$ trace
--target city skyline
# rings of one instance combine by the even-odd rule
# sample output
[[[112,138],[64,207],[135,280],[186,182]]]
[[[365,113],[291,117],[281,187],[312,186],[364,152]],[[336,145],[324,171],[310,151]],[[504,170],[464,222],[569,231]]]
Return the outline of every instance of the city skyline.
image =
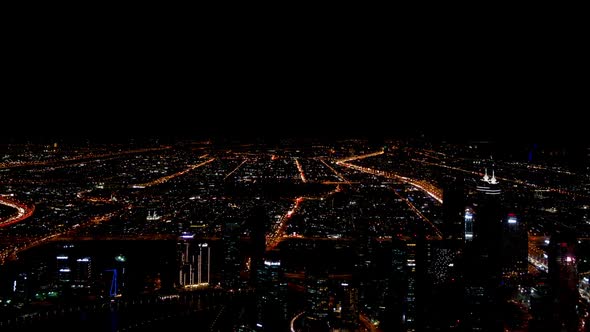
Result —
[[[551,144],[506,144],[481,141],[462,143],[431,140],[425,137],[395,139],[379,138],[340,140],[333,137],[325,140],[312,138],[258,140],[254,145],[244,140],[138,139],[132,142],[102,143],[76,139],[0,145],[0,287],[0,325],[16,332],[43,325],[78,331],[81,327],[102,331],[154,329],[190,321],[194,326],[229,331],[329,331],[331,327],[349,331],[428,331],[433,330],[540,331],[562,329],[577,331],[587,324],[589,303],[590,211],[590,144],[567,148]]]

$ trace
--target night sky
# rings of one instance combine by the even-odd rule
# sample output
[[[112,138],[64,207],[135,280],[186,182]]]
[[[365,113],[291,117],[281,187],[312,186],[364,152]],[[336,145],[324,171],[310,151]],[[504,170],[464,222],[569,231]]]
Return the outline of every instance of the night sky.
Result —
[[[39,37],[38,41],[23,43],[10,50],[5,73],[5,87],[0,135],[3,139],[25,137],[98,137],[102,138],[158,136],[202,137],[206,136],[243,137],[346,137],[363,136],[414,137],[422,135],[445,139],[490,139],[532,141],[567,141],[588,140],[583,123],[575,113],[588,111],[586,93],[578,81],[583,72],[576,57],[580,53],[570,47],[549,48],[545,40],[532,41],[476,39],[470,44],[442,39],[421,45],[415,40],[406,40],[403,44],[370,43],[359,46],[345,40],[322,42],[319,37],[312,40],[282,40],[269,50],[247,44],[215,43],[216,47],[164,39],[79,39],[76,44]]]

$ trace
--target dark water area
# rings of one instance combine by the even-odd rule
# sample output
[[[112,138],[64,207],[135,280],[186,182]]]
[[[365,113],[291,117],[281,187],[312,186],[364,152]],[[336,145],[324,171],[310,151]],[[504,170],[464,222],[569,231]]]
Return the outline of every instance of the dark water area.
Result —
[[[1,267],[0,274],[2,282],[0,286],[0,294],[5,295],[13,290],[13,283],[18,273],[29,272],[34,273],[41,283],[52,283],[58,272],[58,256],[66,256],[73,260],[89,258],[90,262],[90,278],[94,278],[119,265],[125,267],[126,288],[124,292],[131,295],[142,293],[146,288],[149,279],[159,279],[161,289],[171,289],[175,278],[176,262],[176,241],[76,241],[74,242],[56,242],[37,247],[20,254],[18,262],[10,262],[5,266]],[[122,257],[125,262],[117,262],[116,257]]]
[[[179,329],[188,326],[196,327],[200,329],[206,329],[213,321],[222,307],[220,303],[229,301],[225,296],[195,292],[193,293],[184,293],[180,297],[169,300],[164,300],[160,297],[152,297],[134,301],[121,300],[111,303],[99,304],[84,308],[74,308],[70,313],[69,309],[52,312],[39,318],[33,318],[16,322],[6,327],[2,327],[2,331],[37,331],[41,330],[60,331],[151,331],[174,328]],[[235,302],[241,303],[241,299]]]
[[[91,241],[56,242],[31,249],[19,255],[19,260],[15,262],[9,262],[4,266],[0,266],[0,296],[13,292],[13,283],[17,274],[26,271],[36,271],[50,283],[57,273],[57,256],[64,255],[74,259],[87,258],[91,259],[91,275],[94,277],[116,267],[125,267],[126,289],[122,290],[124,294],[131,296],[154,290],[151,284],[154,279],[158,280],[158,288],[164,291],[173,290],[177,279],[178,263],[177,241],[173,240],[97,240]],[[223,260],[222,249],[219,241],[208,241],[195,238],[194,242],[208,242],[211,249],[211,269],[212,279],[217,279],[220,272]],[[124,262],[116,261],[122,258]]]
[[[19,255],[19,260],[0,266],[0,330],[37,330],[44,329],[64,331],[116,331],[132,326],[136,329],[163,324],[181,327],[184,321],[206,327],[212,315],[209,311],[216,310],[221,299],[212,300],[210,296],[215,290],[179,293],[177,289],[178,283],[178,264],[177,241],[171,240],[146,241],[134,240],[124,241],[112,240],[56,242],[34,248]],[[218,280],[223,257],[218,242],[208,240],[211,250],[212,280]],[[61,272],[65,267],[70,271],[67,281]],[[114,281],[117,286],[115,299],[111,294]],[[118,278],[113,278],[116,269]]]
[[[205,290],[183,291],[178,287],[179,271],[178,240],[89,240],[88,241],[54,242],[30,250],[20,255],[18,260],[0,267],[0,299],[21,301],[22,307],[0,307],[0,331],[37,331],[43,329],[66,331],[148,331],[184,328],[190,326],[197,330],[209,330],[211,326],[222,331],[230,331],[241,325],[254,326],[258,315],[256,291],[246,288],[228,293],[215,287],[223,281],[224,255],[221,241],[207,241],[211,249],[211,287]],[[281,326],[286,327],[290,318],[299,313],[306,307],[306,289],[308,275],[328,278],[333,287],[352,280],[358,253],[357,242],[349,240],[311,240],[289,239],[279,245],[282,270],[289,289],[284,295],[288,313]],[[375,251],[377,272],[387,273],[391,261],[389,245],[376,243]],[[250,239],[242,238],[240,242],[240,262],[251,254]],[[64,257],[68,257],[72,274],[71,280],[65,282],[59,272],[64,265]],[[109,293],[114,269],[118,269],[118,296],[113,298]],[[246,285],[249,275],[245,274],[240,276],[242,285]],[[196,238],[191,241],[196,244],[206,241]],[[72,287],[80,283],[82,288]]]

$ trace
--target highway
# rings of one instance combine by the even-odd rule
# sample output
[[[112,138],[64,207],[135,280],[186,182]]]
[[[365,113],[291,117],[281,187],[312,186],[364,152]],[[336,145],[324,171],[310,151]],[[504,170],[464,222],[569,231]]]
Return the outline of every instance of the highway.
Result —
[[[233,174],[243,166],[248,160],[249,159],[244,159],[239,165],[230,172],[224,177],[224,181],[226,180]]]
[[[402,176],[392,172],[379,170],[367,167],[360,166],[352,164],[345,162],[337,162],[338,165],[359,171],[364,173],[373,174],[371,175],[381,176],[399,181],[410,185],[417,188],[426,193],[438,202],[442,204],[442,190],[439,188],[427,182]]]
[[[413,203],[412,203],[406,198],[402,196],[396,191],[394,189],[394,192],[398,198],[402,199],[413,212],[430,226],[435,233],[436,234],[436,238],[440,240],[441,239],[443,238],[442,233],[434,224],[415,207]]]
[[[336,162],[337,164],[342,163],[346,163],[350,161],[358,160],[375,156],[377,156],[381,155],[385,153],[383,150],[367,154],[352,156],[349,157],[336,160]]]
[[[300,177],[303,183],[307,183],[307,180],[304,173],[303,168],[298,159],[296,157],[295,159],[295,163],[298,170],[300,174]]]
[[[2,228],[15,224],[24,220],[30,217],[34,213],[35,209],[34,205],[29,206],[12,199],[2,196],[0,196],[0,204],[7,206],[16,210],[16,214],[12,215],[5,219],[0,219],[0,228]]]
[[[0,265],[2,265],[8,260],[16,259],[19,253],[48,242],[63,237],[73,236],[79,229],[91,225],[106,222],[126,211],[132,208],[132,204],[127,204],[122,206],[118,209],[109,213],[96,216],[90,218],[84,223],[78,224],[67,230],[60,232],[48,234],[40,237],[26,238],[27,240],[14,245],[9,246],[0,252]],[[77,197],[87,201],[97,203],[97,202],[104,203],[115,204],[117,203],[105,198],[88,196],[90,190],[86,190],[77,193]],[[11,224],[24,220],[34,213],[34,205],[23,215],[18,219],[11,221]],[[0,200],[5,201],[8,199],[0,196]],[[3,223],[0,227],[5,227]]]
[[[48,234],[41,237],[31,238],[26,241],[6,248],[0,252],[0,266],[8,260],[16,258],[19,253],[58,238],[71,236],[81,228],[94,224],[106,222],[126,211],[132,208],[131,204],[127,204],[112,212],[97,216],[91,217],[87,221],[72,228],[61,232]],[[0,221],[0,228],[8,226],[24,220],[32,215],[34,211],[34,206],[30,207],[0,195],[0,204],[1,204],[17,209],[17,214],[8,218],[7,220]],[[211,158],[196,165],[191,166],[186,169],[176,173],[162,177],[150,182],[132,186],[135,188],[144,188],[165,183],[172,179],[185,174],[195,169],[203,166],[215,160],[217,158]],[[77,197],[86,201],[96,203],[102,203],[117,204],[106,198],[89,196],[90,190],[85,190],[77,193]],[[147,150],[132,150],[124,153],[131,153],[144,152]],[[146,149],[150,151],[155,149]]]
[[[19,253],[40,245],[63,236],[71,236],[81,228],[91,225],[106,222],[119,215],[125,211],[131,208],[131,205],[126,205],[115,211],[101,215],[95,216],[90,218],[85,222],[69,229],[61,232],[49,234],[45,236],[36,238],[32,238],[28,241],[5,249],[0,252],[0,265],[4,264],[8,260],[16,259]]]
[[[193,170],[203,166],[215,160],[217,158],[211,158],[206,161],[200,163],[196,165],[193,165],[183,170],[154,180],[146,183],[131,185],[132,188],[145,188],[162,184],[167,182],[170,180],[183,175]]]
[[[286,229],[288,225],[288,222],[291,218],[298,210],[301,206],[302,203],[306,200],[322,200],[339,191],[341,189],[337,188],[330,192],[329,192],[322,196],[310,197],[312,196],[302,196],[295,198],[292,206],[281,218],[279,224],[275,229],[275,231],[271,233],[266,236],[266,250],[270,251],[276,248],[280,242],[288,238],[294,238],[293,236],[289,236],[285,234]],[[312,238],[316,240],[321,239],[330,239],[328,238]],[[298,236],[294,236],[297,238],[303,238]]]
[[[65,159],[60,159],[39,161],[17,162],[0,162],[0,169],[5,169],[25,167],[34,167],[56,165],[82,161],[87,160],[98,159],[111,158],[125,155],[158,151],[167,150],[173,148],[170,146],[165,146],[161,147],[155,148],[150,148],[130,150],[109,153],[99,154],[91,154],[75,156]]]
[[[350,183],[344,176],[331,166],[322,159],[320,158],[319,160],[335,174],[338,178],[341,181],[345,183],[350,184]]]
[[[276,228],[275,232],[269,234],[266,238],[266,250],[269,251],[275,249],[285,236],[285,232],[289,221],[292,216],[300,207],[305,198],[303,197],[297,197],[294,201],[292,206],[281,219],[279,224]]]

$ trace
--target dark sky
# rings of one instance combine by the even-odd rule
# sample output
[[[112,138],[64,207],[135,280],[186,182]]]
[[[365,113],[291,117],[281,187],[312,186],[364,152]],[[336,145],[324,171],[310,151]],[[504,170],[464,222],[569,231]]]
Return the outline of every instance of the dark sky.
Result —
[[[542,40],[535,42],[482,40],[465,44],[463,40],[451,42],[441,37],[435,41],[410,40],[393,42],[377,41],[356,43],[343,39],[288,40],[261,47],[243,40],[202,44],[185,40],[118,38],[77,42],[57,41],[41,36],[34,42],[11,48],[6,68],[1,137],[61,136],[65,137],[192,136],[197,137],[209,135],[243,137],[417,136],[424,133],[428,136],[447,138],[543,140],[585,140],[585,125],[578,112],[587,112],[586,87],[580,84],[585,72],[578,58],[580,53],[568,46],[552,48]]]

